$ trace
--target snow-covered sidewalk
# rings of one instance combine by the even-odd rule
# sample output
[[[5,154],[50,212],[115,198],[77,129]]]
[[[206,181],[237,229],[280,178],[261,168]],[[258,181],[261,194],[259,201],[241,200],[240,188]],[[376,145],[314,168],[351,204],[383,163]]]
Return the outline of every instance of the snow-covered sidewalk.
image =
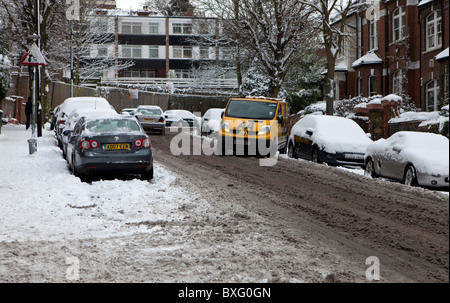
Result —
[[[157,225],[150,229],[143,225],[132,223],[145,222],[171,221],[183,219],[177,210],[189,204],[195,197],[186,189],[176,185],[176,176],[155,161],[155,178],[150,182],[138,180],[113,180],[93,182],[92,184],[83,183],[71,174],[59,148],[56,143],[53,131],[43,129],[43,136],[38,138],[37,152],[30,155],[27,140],[31,138],[31,130],[25,130],[25,125],[3,125],[0,141],[0,241],[8,241],[78,239],[95,237],[99,238],[146,232],[152,232],[158,229]]]

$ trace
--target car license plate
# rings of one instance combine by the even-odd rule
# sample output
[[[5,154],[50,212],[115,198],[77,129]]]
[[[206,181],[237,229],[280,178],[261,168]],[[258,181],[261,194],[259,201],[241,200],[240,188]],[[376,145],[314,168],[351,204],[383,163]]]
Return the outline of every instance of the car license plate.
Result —
[[[152,118],[151,118],[146,118],[142,119],[145,121],[152,122],[156,120]]]
[[[349,159],[353,159],[362,160],[364,157],[364,155],[360,154],[345,154],[345,158]]]
[[[130,145],[128,144],[105,144],[104,147],[105,150],[128,150],[130,149]]]

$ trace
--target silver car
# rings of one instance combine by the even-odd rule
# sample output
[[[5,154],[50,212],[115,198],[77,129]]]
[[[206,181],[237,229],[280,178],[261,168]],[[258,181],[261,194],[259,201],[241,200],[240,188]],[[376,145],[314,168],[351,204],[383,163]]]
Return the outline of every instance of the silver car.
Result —
[[[413,186],[436,187],[449,188],[449,139],[441,135],[431,133],[402,131],[394,134],[387,139],[380,139],[368,145],[364,158],[365,160],[365,175],[369,177],[383,177],[400,181],[407,185]]]
[[[134,113],[134,115],[138,120],[141,125],[146,132],[151,132],[155,131],[161,134],[161,135],[165,134],[165,120],[163,114],[163,110],[159,106],[149,105],[140,105]]]

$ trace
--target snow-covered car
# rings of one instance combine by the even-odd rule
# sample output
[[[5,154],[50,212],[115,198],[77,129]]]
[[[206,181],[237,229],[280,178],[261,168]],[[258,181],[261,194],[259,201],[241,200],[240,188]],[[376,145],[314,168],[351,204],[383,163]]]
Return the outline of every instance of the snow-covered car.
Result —
[[[137,109],[138,108],[125,108],[121,110],[120,114],[127,115],[133,115]]]
[[[173,126],[180,127],[186,126],[187,127],[198,127],[198,123],[197,118],[193,113],[187,110],[168,110],[164,112],[165,121],[167,127]]]
[[[107,108],[109,107],[104,108],[100,107],[101,108],[88,109],[90,108],[84,108],[74,109],[68,116],[66,120],[64,128],[61,135],[61,142],[64,158],[66,155],[67,149],[67,145],[70,137],[73,131],[74,126],[81,117],[85,117],[87,118],[92,117],[96,117],[103,114],[108,115],[114,115],[118,113],[112,108]]]
[[[200,129],[201,135],[209,136],[210,135],[217,136],[217,134],[221,126],[222,115],[225,109],[221,108],[209,108],[202,117],[201,120],[201,125]]]
[[[449,139],[441,135],[432,133],[400,131],[394,134],[387,139],[380,139],[374,142],[369,145],[365,154],[365,175],[371,177],[384,177],[397,180],[411,186],[438,187],[449,187]]]
[[[88,119],[84,117],[79,119],[69,140],[67,151],[67,157],[69,165],[73,173],[81,178],[87,177],[91,175],[102,174],[140,174],[143,180],[149,180],[153,178],[153,157],[150,139],[139,123],[134,117],[116,114],[109,117],[102,116]]]
[[[319,163],[326,163],[332,165],[351,165],[364,166],[364,156],[367,146],[373,142],[358,124],[354,121],[348,118],[325,115],[316,115],[312,114],[301,118],[293,127],[289,139],[288,155],[293,158],[301,158],[313,161]]]
[[[140,105],[135,112],[134,115],[138,120],[144,130],[148,132],[155,131],[159,132],[161,135],[165,133],[165,121],[161,107],[153,105]]]
[[[59,107],[55,122],[55,131],[58,144],[62,149],[61,135],[67,119],[68,115],[75,109],[87,108],[88,109],[96,109],[105,108],[114,109],[106,99],[98,97],[72,97],[65,100]]]

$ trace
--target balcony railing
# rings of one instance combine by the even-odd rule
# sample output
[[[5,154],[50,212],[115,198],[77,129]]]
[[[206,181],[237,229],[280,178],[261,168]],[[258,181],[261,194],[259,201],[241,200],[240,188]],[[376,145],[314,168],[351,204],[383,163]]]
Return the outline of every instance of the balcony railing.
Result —
[[[210,79],[188,78],[141,78],[127,77],[109,78],[101,77],[101,84],[132,85],[144,85],[160,87],[169,89],[173,85],[174,88],[179,89],[223,89],[232,90],[238,88],[237,79]]]

